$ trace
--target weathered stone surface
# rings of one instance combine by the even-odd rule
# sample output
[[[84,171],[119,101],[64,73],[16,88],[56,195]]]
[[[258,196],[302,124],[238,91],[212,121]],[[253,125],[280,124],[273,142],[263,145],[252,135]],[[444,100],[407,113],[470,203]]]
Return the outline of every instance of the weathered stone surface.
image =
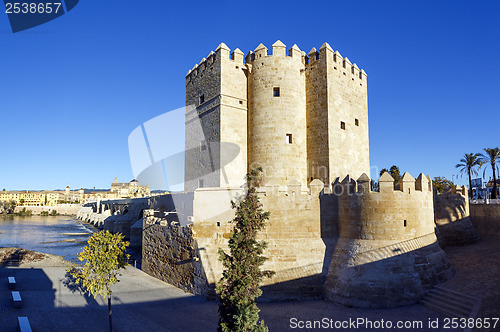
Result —
[[[177,225],[173,222],[160,224],[153,221],[150,217],[146,217],[144,221],[143,238],[143,253],[142,270],[151,275],[159,279],[172,284],[187,291],[197,294],[206,294],[208,289],[207,279],[196,254],[197,250],[191,227]]]
[[[436,232],[439,242],[442,247],[449,246],[471,244],[481,240],[469,217],[469,202],[467,194],[462,194],[462,188],[457,186],[452,190],[456,193],[448,192],[441,194],[434,193],[434,215],[436,227]]]
[[[486,235],[491,235],[500,236],[500,204],[470,204],[470,216],[472,223],[477,230],[479,234]]]

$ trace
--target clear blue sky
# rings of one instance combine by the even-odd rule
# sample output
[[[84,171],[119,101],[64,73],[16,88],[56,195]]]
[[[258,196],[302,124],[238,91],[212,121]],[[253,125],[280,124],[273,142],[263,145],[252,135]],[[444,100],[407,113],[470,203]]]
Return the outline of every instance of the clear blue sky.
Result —
[[[295,43],[307,53],[313,46],[319,48],[325,41],[368,73],[368,85],[371,164],[383,168],[395,164],[416,177],[420,172],[450,178],[457,173],[454,166],[466,152],[479,152],[486,147],[500,146],[499,122],[500,116],[500,1],[328,1],[298,2],[182,1],[107,1],[83,0],[70,12],[51,22],[26,31],[12,34],[6,14],[0,14],[1,75],[0,84],[1,130],[0,189],[45,189],[90,187],[107,188],[116,175],[123,182],[133,178],[128,155],[127,137],[134,128],[151,118],[185,105],[185,73],[223,41],[232,49],[239,48],[245,53],[262,43],[270,47],[278,38],[289,47]],[[466,183],[465,176],[458,183]]]

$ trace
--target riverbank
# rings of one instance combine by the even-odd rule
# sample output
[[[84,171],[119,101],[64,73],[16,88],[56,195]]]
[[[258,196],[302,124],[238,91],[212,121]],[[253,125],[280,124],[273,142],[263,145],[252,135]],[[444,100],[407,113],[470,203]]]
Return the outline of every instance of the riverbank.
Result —
[[[72,265],[71,262],[67,261],[61,256],[38,252],[30,250],[20,248],[10,247],[0,247],[0,266],[13,266],[26,268],[31,267],[68,267]]]
[[[30,211],[32,215],[40,215],[54,213],[58,215],[69,216],[76,216],[77,212],[82,208],[82,204],[60,204],[53,206],[16,206],[14,209],[14,213],[20,213],[24,210],[25,211]]]

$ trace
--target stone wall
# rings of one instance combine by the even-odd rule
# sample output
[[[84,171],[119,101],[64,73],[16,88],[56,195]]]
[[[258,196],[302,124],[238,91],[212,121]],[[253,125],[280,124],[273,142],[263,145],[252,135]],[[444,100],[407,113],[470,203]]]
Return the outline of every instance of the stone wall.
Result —
[[[470,219],[468,192],[465,186],[461,187],[457,186],[454,188],[446,188],[442,194],[434,193],[434,215],[436,227],[436,233],[441,247],[461,245],[476,243],[480,238]]]
[[[416,180],[406,172],[395,189],[394,180],[387,172],[379,180],[380,192],[372,192],[370,188],[370,179],[364,174],[356,182],[347,177],[341,182],[337,181],[332,189],[338,196],[339,238],[328,273],[325,285],[325,298],[346,305],[360,307],[393,307],[415,303],[422,298],[426,288],[449,279],[454,272],[445,254],[439,246],[434,231],[433,195],[428,177],[421,174]]]
[[[258,236],[269,243],[265,255],[270,258],[263,267],[277,273],[273,278],[264,282],[264,295],[260,300],[286,300],[312,298],[321,298],[322,288],[336,239],[335,232],[323,231],[324,225],[320,216],[320,204],[326,204],[328,200],[320,200],[320,192],[325,185],[316,179],[305,192],[298,183],[293,183],[286,187],[268,186],[261,188],[259,193],[264,209],[272,213],[265,229]],[[212,297],[215,284],[221,277],[223,268],[219,260],[218,248],[228,251],[228,242],[233,226],[230,222],[234,217],[234,212],[229,201],[241,199],[242,189],[200,188],[194,192],[193,203],[193,217],[189,219],[188,225],[182,227],[176,214],[172,213],[166,215],[164,209],[169,205],[165,203],[163,209],[155,208],[151,215],[144,219],[143,241],[143,265],[146,272],[196,293]],[[179,272],[184,277],[176,277]],[[158,201],[154,206],[159,207]]]
[[[152,216],[149,216],[144,219],[143,234],[143,247],[142,270],[147,273],[159,279],[169,283],[187,291],[197,294],[207,294],[208,287],[203,269],[196,257],[196,242],[194,239],[191,226],[180,226],[175,221],[161,220]]]
[[[477,230],[478,234],[487,235],[500,236],[500,204],[470,204],[470,216],[472,223]]]
[[[63,215],[73,216],[77,214],[78,210],[82,209],[82,205],[78,204],[61,204],[63,205],[49,206],[19,206],[15,207],[14,212],[19,212],[24,209],[29,210],[35,215],[39,215],[42,211],[49,212],[49,213],[54,210],[57,211],[58,214]]]
[[[365,175],[355,182],[348,178],[330,189],[318,180],[312,181],[307,189],[298,182],[292,181],[286,186],[269,184],[257,190],[265,211],[270,211],[270,219],[258,238],[269,242],[265,254],[269,258],[263,268],[275,271],[275,277],[264,281],[262,300],[288,300],[320,298],[325,294],[331,300],[350,305],[388,307],[414,303],[420,299],[426,288],[450,278],[454,272],[437,242],[434,230],[433,196],[428,178],[422,175],[416,180],[406,173],[395,190],[391,176],[383,176],[380,181],[380,192],[359,193],[369,191],[370,179]],[[220,279],[223,268],[218,255],[219,247],[228,252],[228,242],[233,226],[230,221],[235,217],[230,202],[239,200],[245,192],[235,188],[200,188],[193,193],[192,217],[188,218],[187,225],[180,225],[178,214],[165,211],[174,209],[172,205],[156,202],[150,215],[144,219],[143,256],[146,272],[194,293],[213,296],[215,283]],[[338,186],[342,187],[347,196],[336,192]],[[360,280],[352,281],[353,272]]]

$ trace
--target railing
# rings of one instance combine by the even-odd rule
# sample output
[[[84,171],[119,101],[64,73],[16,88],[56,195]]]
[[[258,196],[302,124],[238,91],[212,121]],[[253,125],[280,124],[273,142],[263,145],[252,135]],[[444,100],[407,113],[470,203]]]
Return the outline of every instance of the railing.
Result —
[[[471,199],[470,202],[470,204],[500,204],[500,199]]]

